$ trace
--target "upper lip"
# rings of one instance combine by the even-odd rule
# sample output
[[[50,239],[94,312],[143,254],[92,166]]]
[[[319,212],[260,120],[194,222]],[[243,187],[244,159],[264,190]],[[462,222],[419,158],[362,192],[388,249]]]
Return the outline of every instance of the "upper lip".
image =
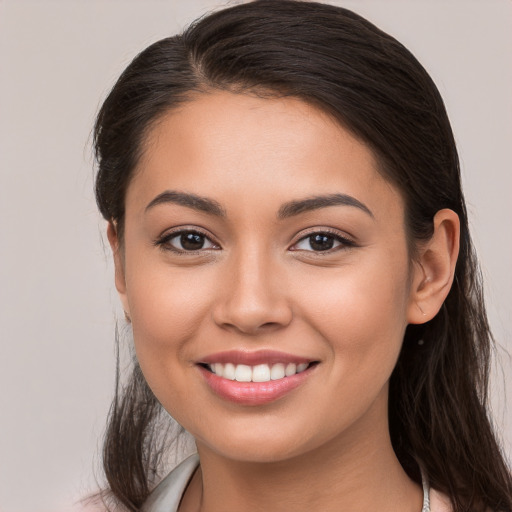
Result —
[[[272,364],[283,363],[281,364],[293,363],[297,364],[314,362],[314,359],[272,350],[245,351],[237,350],[232,350],[211,354],[198,360],[198,364],[231,363],[235,365],[240,364],[244,364],[249,366],[253,366],[261,364]]]

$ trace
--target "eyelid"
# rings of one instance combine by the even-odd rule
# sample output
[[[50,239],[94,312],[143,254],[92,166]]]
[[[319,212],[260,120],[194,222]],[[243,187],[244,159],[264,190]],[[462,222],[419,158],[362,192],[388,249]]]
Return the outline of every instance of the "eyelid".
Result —
[[[213,250],[219,250],[221,247],[219,243],[214,240],[214,237],[205,230],[197,226],[186,226],[178,226],[165,231],[154,240],[153,245],[167,251],[171,251],[177,254],[185,254],[192,255]],[[166,245],[172,239],[185,233],[194,233],[203,236],[216,247],[204,249],[199,249],[195,251],[190,250],[190,251],[181,250],[171,245]]]
[[[333,228],[319,227],[315,227],[313,228],[309,228],[297,234],[294,241],[288,250],[309,252],[317,254],[328,254],[340,250],[358,246],[352,236]],[[298,243],[315,234],[326,234],[331,236],[341,243],[341,246],[323,251],[310,251],[302,249],[293,249]]]
[[[213,250],[218,250],[222,248],[212,235],[206,229],[196,226],[178,226],[165,231],[154,240],[153,245],[159,247],[163,250],[167,250],[180,254],[185,254],[192,255]],[[297,234],[294,241],[291,245],[288,250],[308,252],[319,254],[327,254],[341,250],[358,246],[352,236],[333,228],[323,227],[312,227],[304,230]],[[199,249],[195,251],[189,251],[181,250],[170,245],[166,246],[169,241],[184,233],[195,233],[205,237],[211,243],[217,247],[204,249]],[[331,249],[323,251],[317,251],[301,249],[293,249],[298,243],[315,234],[326,234],[331,236],[337,240],[341,245]]]

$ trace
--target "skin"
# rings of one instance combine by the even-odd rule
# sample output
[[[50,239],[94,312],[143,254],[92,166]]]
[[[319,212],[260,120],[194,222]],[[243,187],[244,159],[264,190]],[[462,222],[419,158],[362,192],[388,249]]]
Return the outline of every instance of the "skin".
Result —
[[[167,411],[195,437],[201,462],[180,505],[180,511],[324,511],[379,510],[420,512],[423,492],[406,475],[392,451],[387,422],[388,381],[397,360],[407,324],[425,322],[437,313],[451,286],[458,247],[458,218],[451,210],[440,210],[434,220],[435,232],[431,240],[419,247],[417,259],[411,262],[406,241],[404,203],[399,191],[378,173],[372,151],[322,112],[297,99],[265,99],[222,91],[198,95],[178,109],[165,115],[149,133],[142,158],[127,192],[124,242],[121,248],[114,224],[108,230],[116,265],[116,285],[125,309],[132,322],[136,353],[148,384]],[[207,386],[197,364],[204,356],[232,349],[250,351],[265,349],[278,350],[319,362],[301,385],[273,403],[257,406],[240,405],[220,398]],[[372,212],[350,205],[327,206],[280,219],[278,214],[284,203],[332,193],[350,195]],[[178,191],[212,199],[226,212],[222,217],[170,202],[147,206],[164,191]],[[178,229],[197,230],[208,236],[202,250],[180,252]],[[350,241],[336,241],[329,251],[313,251],[308,235],[327,232]]]

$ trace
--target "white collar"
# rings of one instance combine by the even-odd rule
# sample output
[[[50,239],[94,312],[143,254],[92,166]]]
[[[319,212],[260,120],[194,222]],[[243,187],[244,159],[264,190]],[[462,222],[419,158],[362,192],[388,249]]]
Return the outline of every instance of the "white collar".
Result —
[[[199,464],[199,458],[197,454],[193,454],[183,461],[163,479],[151,493],[142,507],[141,512],[177,512],[183,494],[194,472]],[[424,471],[422,469],[423,506],[421,512],[430,512],[430,489],[428,479]]]

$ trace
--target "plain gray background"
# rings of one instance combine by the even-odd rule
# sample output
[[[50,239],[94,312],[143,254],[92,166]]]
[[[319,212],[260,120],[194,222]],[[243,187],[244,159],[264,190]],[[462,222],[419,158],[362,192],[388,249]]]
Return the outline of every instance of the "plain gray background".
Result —
[[[112,284],[112,267],[102,238],[105,226],[97,214],[92,192],[93,165],[90,147],[90,133],[97,108],[118,75],[136,53],[155,40],[173,34],[202,13],[223,3],[204,0],[147,0],[143,1],[85,0],[0,0],[0,511],[5,512],[69,511],[77,498],[96,487],[93,470],[98,464],[98,446],[113,389],[114,365],[114,324],[121,311]],[[508,0],[352,0],[333,2],[355,10],[401,40],[429,70],[445,99],[459,147],[464,183],[474,238],[481,259],[491,322],[498,341],[511,352],[512,256],[511,202],[512,184],[512,60],[512,3]],[[511,358],[501,351],[502,371],[494,369],[492,387],[495,422],[503,432],[506,455],[512,459],[512,409],[506,407],[505,391],[512,392]]]

